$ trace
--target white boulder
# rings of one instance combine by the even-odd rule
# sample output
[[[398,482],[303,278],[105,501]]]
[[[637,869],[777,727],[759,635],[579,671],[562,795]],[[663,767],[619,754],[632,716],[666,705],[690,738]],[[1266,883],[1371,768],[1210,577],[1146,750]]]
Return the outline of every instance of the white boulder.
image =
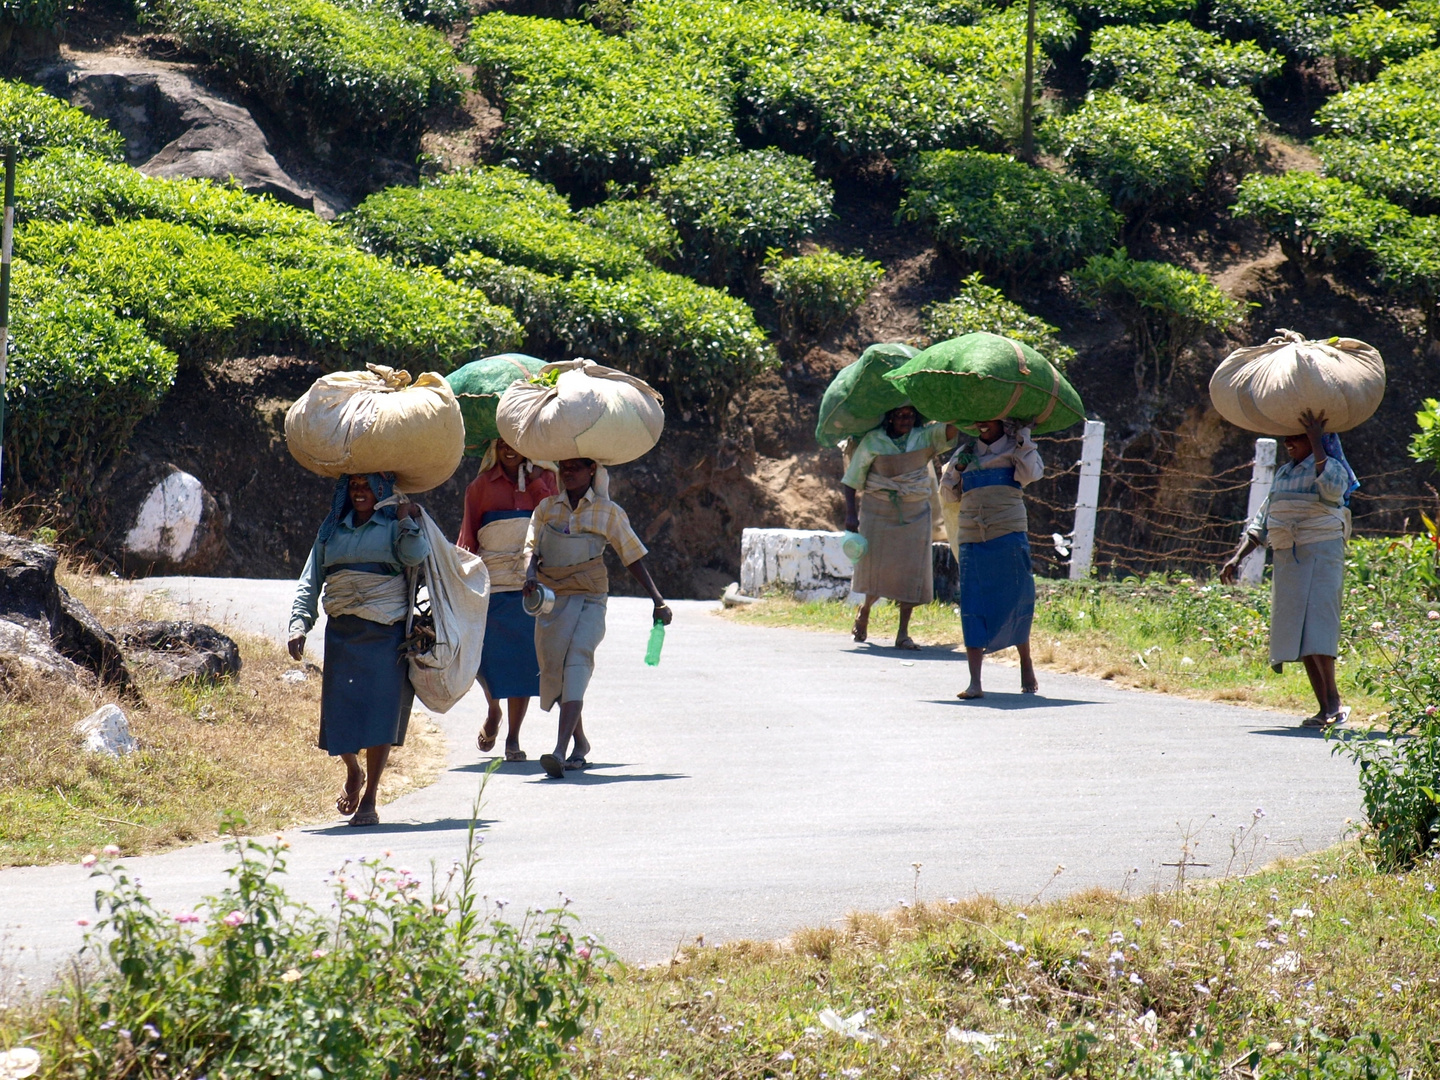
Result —
[[[850,598],[853,564],[840,547],[844,533],[812,530],[746,528],[742,534],[740,593],[757,597],[774,588],[792,592],[799,600],[844,599]]]
[[[106,704],[76,724],[74,731],[84,739],[84,747],[87,751],[117,758],[130,754],[138,749],[138,744],[130,731],[127,717],[119,707],[113,704]]]

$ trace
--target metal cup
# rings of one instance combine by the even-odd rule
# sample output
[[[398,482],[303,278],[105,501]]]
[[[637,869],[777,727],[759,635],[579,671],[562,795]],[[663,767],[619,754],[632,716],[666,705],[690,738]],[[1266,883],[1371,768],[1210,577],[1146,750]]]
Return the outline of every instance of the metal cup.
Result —
[[[540,583],[535,591],[522,597],[522,605],[526,613],[533,616],[551,613],[555,605],[556,595],[552,588]]]

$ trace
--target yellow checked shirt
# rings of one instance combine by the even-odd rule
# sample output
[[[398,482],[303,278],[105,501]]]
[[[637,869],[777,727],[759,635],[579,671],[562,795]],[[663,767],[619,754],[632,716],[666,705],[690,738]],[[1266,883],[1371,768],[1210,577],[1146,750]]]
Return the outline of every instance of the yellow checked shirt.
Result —
[[[629,566],[649,553],[634,530],[624,509],[607,498],[598,498],[592,487],[573,510],[564,491],[542,500],[532,514],[524,549],[525,559],[529,559],[535,549],[541,530],[548,524],[569,535],[591,533],[603,536],[625,565]]]

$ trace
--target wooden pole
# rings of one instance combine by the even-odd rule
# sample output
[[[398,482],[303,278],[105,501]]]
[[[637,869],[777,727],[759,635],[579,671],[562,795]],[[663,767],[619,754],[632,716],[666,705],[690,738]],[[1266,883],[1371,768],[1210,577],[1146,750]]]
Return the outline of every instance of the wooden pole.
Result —
[[[1033,109],[1036,0],[1028,0],[1025,48],[1025,68],[1022,113],[1022,122],[1021,157],[1028,162],[1033,162],[1035,158],[1033,124]]]
[[[6,404],[6,386],[8,371],[8,344],[9,306],[14,216],[16,161],[16,148],[12,145],[4,150],[4,197],[3,224],[0,228],[0,495],[3,495],[3,456]]]

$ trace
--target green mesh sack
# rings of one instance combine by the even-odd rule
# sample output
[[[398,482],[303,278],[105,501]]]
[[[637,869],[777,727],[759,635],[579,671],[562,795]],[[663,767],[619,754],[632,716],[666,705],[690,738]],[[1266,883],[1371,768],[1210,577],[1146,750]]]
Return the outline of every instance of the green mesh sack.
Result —
[[[496,409],[500,396],[516,379],[529,379],[539,372],[545,361],[523,354],[506,353],[480,359],[464,365],[445,377],[459,402],[465,426],[465,456],[482,457],[489,443],[499,437],[496,421]]]
[[[997,334],[978,332],[943,341],[929,347],[886,376],[920,413],[932,420],[967,426],[981,420],[1013,418],[1029,422],[1035,436],[1061,430],[1085,418],[1081,399],[1062,374],[1040,354],[1028,346]]]
[[[884,377],[918,354],[918,350],[900,343],[883,343],[870,345],[857,360],[840,370],[832,380],[823,397],[816,426],[816,440],[823,446],[835,446],[847,437],[858,436],[878,426],[887,412],[906,403],[906,395]]]

